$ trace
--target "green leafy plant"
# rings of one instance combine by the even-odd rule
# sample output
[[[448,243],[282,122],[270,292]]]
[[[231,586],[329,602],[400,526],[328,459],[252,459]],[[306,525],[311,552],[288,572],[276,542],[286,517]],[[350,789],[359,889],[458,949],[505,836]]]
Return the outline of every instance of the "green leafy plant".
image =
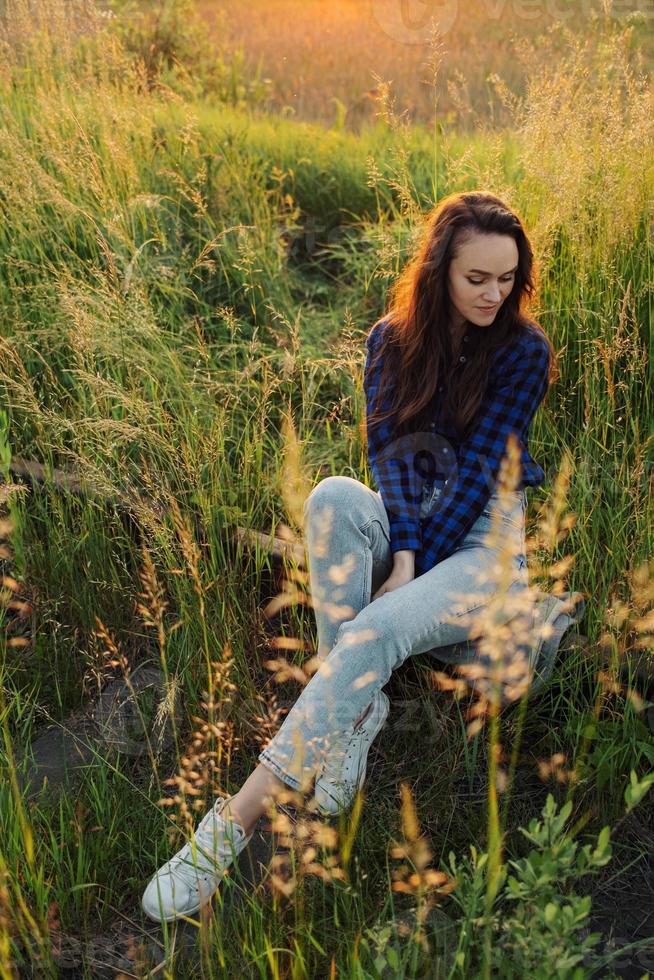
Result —
[[[127,51],[141,62],[150,87],[162,83],[182,95],[191,98],[203,98],[209,95],[235,106],[253,107],[265,101],[269,94],[270,80],[262,77],[260,67],[248,71],[243,48],[227,52],[218,44],[222,29],[219,23],[225,12],[217,8],[215,15],[217,23],[213,40],[207,31],[207,26],[192,0],[110,0],[110,10],[114,16],[111,25]]]
[[[633,769],[630,774],[630,782],[625,791],[625,801],[627,804],[627,812],[630,812],[645,796],[649,789],[654,783],[654,772],[647,773],[640,781]]]
[[[594,846],[588,843],[582,846],[565,831],[573,803],[569,800],[560,810],[550,793],[539,820],[534,818],[527,827],[519,830],[533,846],[526,856],[503,864],[499,872],[499,885],[490,915],[484,915],[488,855],[471,847],[471,856],[458,861],[452,851],[449,856],[450,867],[458,882],[453,897],[463,911],[454,976],[476,976],[578,979],[586,975],[584,967],[596,964],[594,948],[601,938],[599,934],[586,932],[592,903],[590,897],[576,894],[572,885],[577,879],[606,865],[611,858],[610,827],[603,827]],[[479,951],[484,949],[486,962],[479,962]]]
[[[486,914],[487,882],[490,869],[489,853],[470,847],[470,855],[460,860],[450,851],[448,869],[457,881],[452,897],[462,913],[456,925],[450,917],[446,946],[430,950],[429,963],[412,949],[413,931],[391,921],[364,930],[360,945],[367,959],[365,975],[383,978],[399,975],[415,978],[426,976],[462,980],[528,977],[538,980],[581,980],[608,966],[615,954],[600,954],[596,949],[602,934],[590,932],[591,896],[577,894],[575,883],[604,867],[611,860],[610,827],[604,826],[594,842],[580,844],[567,827],[572,811],[571,799],[560,808],[550,793],[540,816],[518,830],[533,845],[524,857],[500,863],[497,873],[497,890],[490,912]],[[641,801],[654,781],[654,773],[639,779],[633,771],[624,795],[628,812]],[[601,976],[616,977],[605,970]]]

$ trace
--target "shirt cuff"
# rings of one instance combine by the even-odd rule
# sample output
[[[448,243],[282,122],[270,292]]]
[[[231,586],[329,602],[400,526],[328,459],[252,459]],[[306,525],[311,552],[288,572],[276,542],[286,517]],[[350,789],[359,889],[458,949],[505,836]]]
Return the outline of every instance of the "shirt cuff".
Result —
[[[421,530],[419,522],[415,522],[408,520],[389,520],[391,548],[392,553],[402,550],[411,550],[415,552],[420,551],[422,546],[421,537]]]

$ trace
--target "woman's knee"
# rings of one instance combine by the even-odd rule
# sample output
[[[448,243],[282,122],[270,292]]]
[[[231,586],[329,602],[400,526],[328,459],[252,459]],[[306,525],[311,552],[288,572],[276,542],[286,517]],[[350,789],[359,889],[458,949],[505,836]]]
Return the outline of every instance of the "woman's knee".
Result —
[[[345,646],[352,646],[367,642],[380,643],[395,643],[399,637],[396,616],[391,610],[389,601],[385,603],[380,600],[363,607],[352,620],[348,620],[341,623],[336,633],[334,646],[339,642],[343,642]]]
[[[354,619],[341,624],[336,635],[334,644],[326,661],[337,671],[345,670],[351,678],[355,690],[374,681],[382,685],[387,682],[393,671],[405,658],[407,654],[402,635],[394,628],[390,618],[384,615],[372,616],[370,608],[374,603],[361,610]]]
[[[336,475],[323,478],[311,491],[304,502],[303,511],[305,516],[316,508],[333,507],[336,512],[345,508],[348,512],[357,499],[362,499],[367,489],[363,484],[353,478],[343,475]]]

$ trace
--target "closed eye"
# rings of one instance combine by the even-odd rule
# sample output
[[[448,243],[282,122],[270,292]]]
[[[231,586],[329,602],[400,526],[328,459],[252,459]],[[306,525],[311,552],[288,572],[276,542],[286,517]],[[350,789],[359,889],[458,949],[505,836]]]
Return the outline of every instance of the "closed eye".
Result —
[[[474,280],[468,277],[468,281],[472,284],[478,285],[482,284],[485,280]],[[510,277],[504,278],[499,281],[503,282],[509,282],[513,278],[513,274],[512,273]]]

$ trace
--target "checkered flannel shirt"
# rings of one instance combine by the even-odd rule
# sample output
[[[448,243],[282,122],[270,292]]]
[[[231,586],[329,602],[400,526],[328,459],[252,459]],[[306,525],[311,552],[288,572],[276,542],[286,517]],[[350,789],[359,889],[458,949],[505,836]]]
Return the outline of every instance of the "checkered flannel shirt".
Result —
[[[394,415],[373,426],[369,419],[374,402],[376,406],[383,356],[372,367],[372,360],[382,340],[387,321],[381,320],[373,326],[366,339],[367,352],[364,373],[368,460],[389,519],[391,551],[410,550],[415,551],[415,578],[429,570],[454,552],[484,509],[495,487],[509,432],[514,432],[521,448],[521,477],[516,488],[541,485],[545,473],[528,451],[528,429],[548,387],[549,347],[542,331],[534,324],[529,324],[522,337],[496,350],[486,392],[481,402],[474,431],[460,444],[456,432],[442,410],[441,384],[432,403],[429,431],[393,438]],[[426,517],[420,518],[420,507],[425,483],[441,480],[442,492]],[[468,323],[462,350],[472,353],[484,328]],[[390,408],[393,384],[381,394],[381,406],[384,411]],[[463,352],[452,373],[457,374],[467,357]]]

